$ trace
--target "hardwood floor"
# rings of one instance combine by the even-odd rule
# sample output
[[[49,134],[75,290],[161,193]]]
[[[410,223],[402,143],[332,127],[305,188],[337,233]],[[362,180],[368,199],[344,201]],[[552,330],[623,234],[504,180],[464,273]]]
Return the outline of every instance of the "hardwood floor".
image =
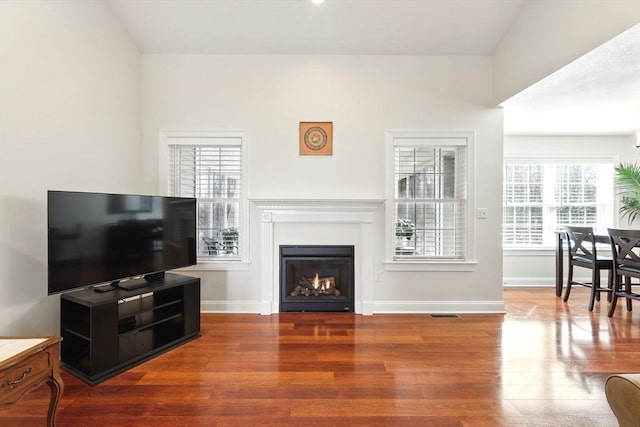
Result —
[[[505,289],[506,315],[462,315],[458,317],[434,317],[426,315],[383,315],[363,316],[346,313],[287,313],[270,316],[239,314],[203,314],[202,337],[92,388],[63,371],[65,386],[57,417],[58,426],[263,426],[582,426],[618,426],[604,396],[604,381],[609,374],[619,372],[640,372],[640,326],[636,314],[627,313],[622,303],[613,318],[606,317],[607,303],[597,303],[593,313],[587,312],[587,289],[575,289],[568,304],[555,297],[553,289]],[[49,388],[42,387],[25,397],[18,405],[0,413],[0,426],[44,426]]]

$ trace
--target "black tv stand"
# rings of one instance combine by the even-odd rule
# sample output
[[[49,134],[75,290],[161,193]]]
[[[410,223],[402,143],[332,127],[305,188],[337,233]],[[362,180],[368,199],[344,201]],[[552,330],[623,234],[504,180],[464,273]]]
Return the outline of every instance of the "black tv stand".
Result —
[[[111,292],[96,292],[90,289],[67,293],[60,296],[60,311],[61,315],[60,332],[63,338],[61,345],[61,362],[64,369],[89,384],[94,385],[190,340],[197,338],[200,334],[200,278],[168,273],[164,278],[149,285],[130,290],[117,287]],[[146,279],[135,279],[145,283]]]

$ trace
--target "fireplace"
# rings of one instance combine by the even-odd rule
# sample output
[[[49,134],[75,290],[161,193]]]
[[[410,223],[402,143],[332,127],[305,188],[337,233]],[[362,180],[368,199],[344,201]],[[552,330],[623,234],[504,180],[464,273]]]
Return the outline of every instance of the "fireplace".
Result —
[[[318,245],[282,245],[280,249],[280,311],[329,311],[354,312],[354,246]]]

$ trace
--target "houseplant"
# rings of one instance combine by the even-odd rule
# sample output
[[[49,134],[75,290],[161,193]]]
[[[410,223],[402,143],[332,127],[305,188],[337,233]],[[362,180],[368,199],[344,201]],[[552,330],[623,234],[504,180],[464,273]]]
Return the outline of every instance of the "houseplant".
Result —
[[[615,169],[616,174],[615,181],[615,185],[617,193],[620,197],[621,204],[619,210],[622,218],[626,217],[629,223],[632,223],[640,213],[640,165],[633,163],[620,163]]]
[[[413,236],[415,228],[415,224],[411,221],[407,219],[401,218],[397,218],[395,223],[396,228],[395,233],[396,237],[403,237],[410,241]]]
[[[236,254],[238,246],[238,232],[237,228],[233,227],[223,228],[221,231],[222,241],[224,249],[227,254]]]

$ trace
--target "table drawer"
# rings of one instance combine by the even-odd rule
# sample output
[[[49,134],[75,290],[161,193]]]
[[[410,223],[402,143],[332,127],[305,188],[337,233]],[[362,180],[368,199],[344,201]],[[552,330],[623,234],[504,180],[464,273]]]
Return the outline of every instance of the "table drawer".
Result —
[[[13,404],[26,392],[38,384],[47,377],[47,373],[52,369],[50,352],[44,351],[28,358],[14,366],[8,368],[0,372],[0,402],[3,404]]]

